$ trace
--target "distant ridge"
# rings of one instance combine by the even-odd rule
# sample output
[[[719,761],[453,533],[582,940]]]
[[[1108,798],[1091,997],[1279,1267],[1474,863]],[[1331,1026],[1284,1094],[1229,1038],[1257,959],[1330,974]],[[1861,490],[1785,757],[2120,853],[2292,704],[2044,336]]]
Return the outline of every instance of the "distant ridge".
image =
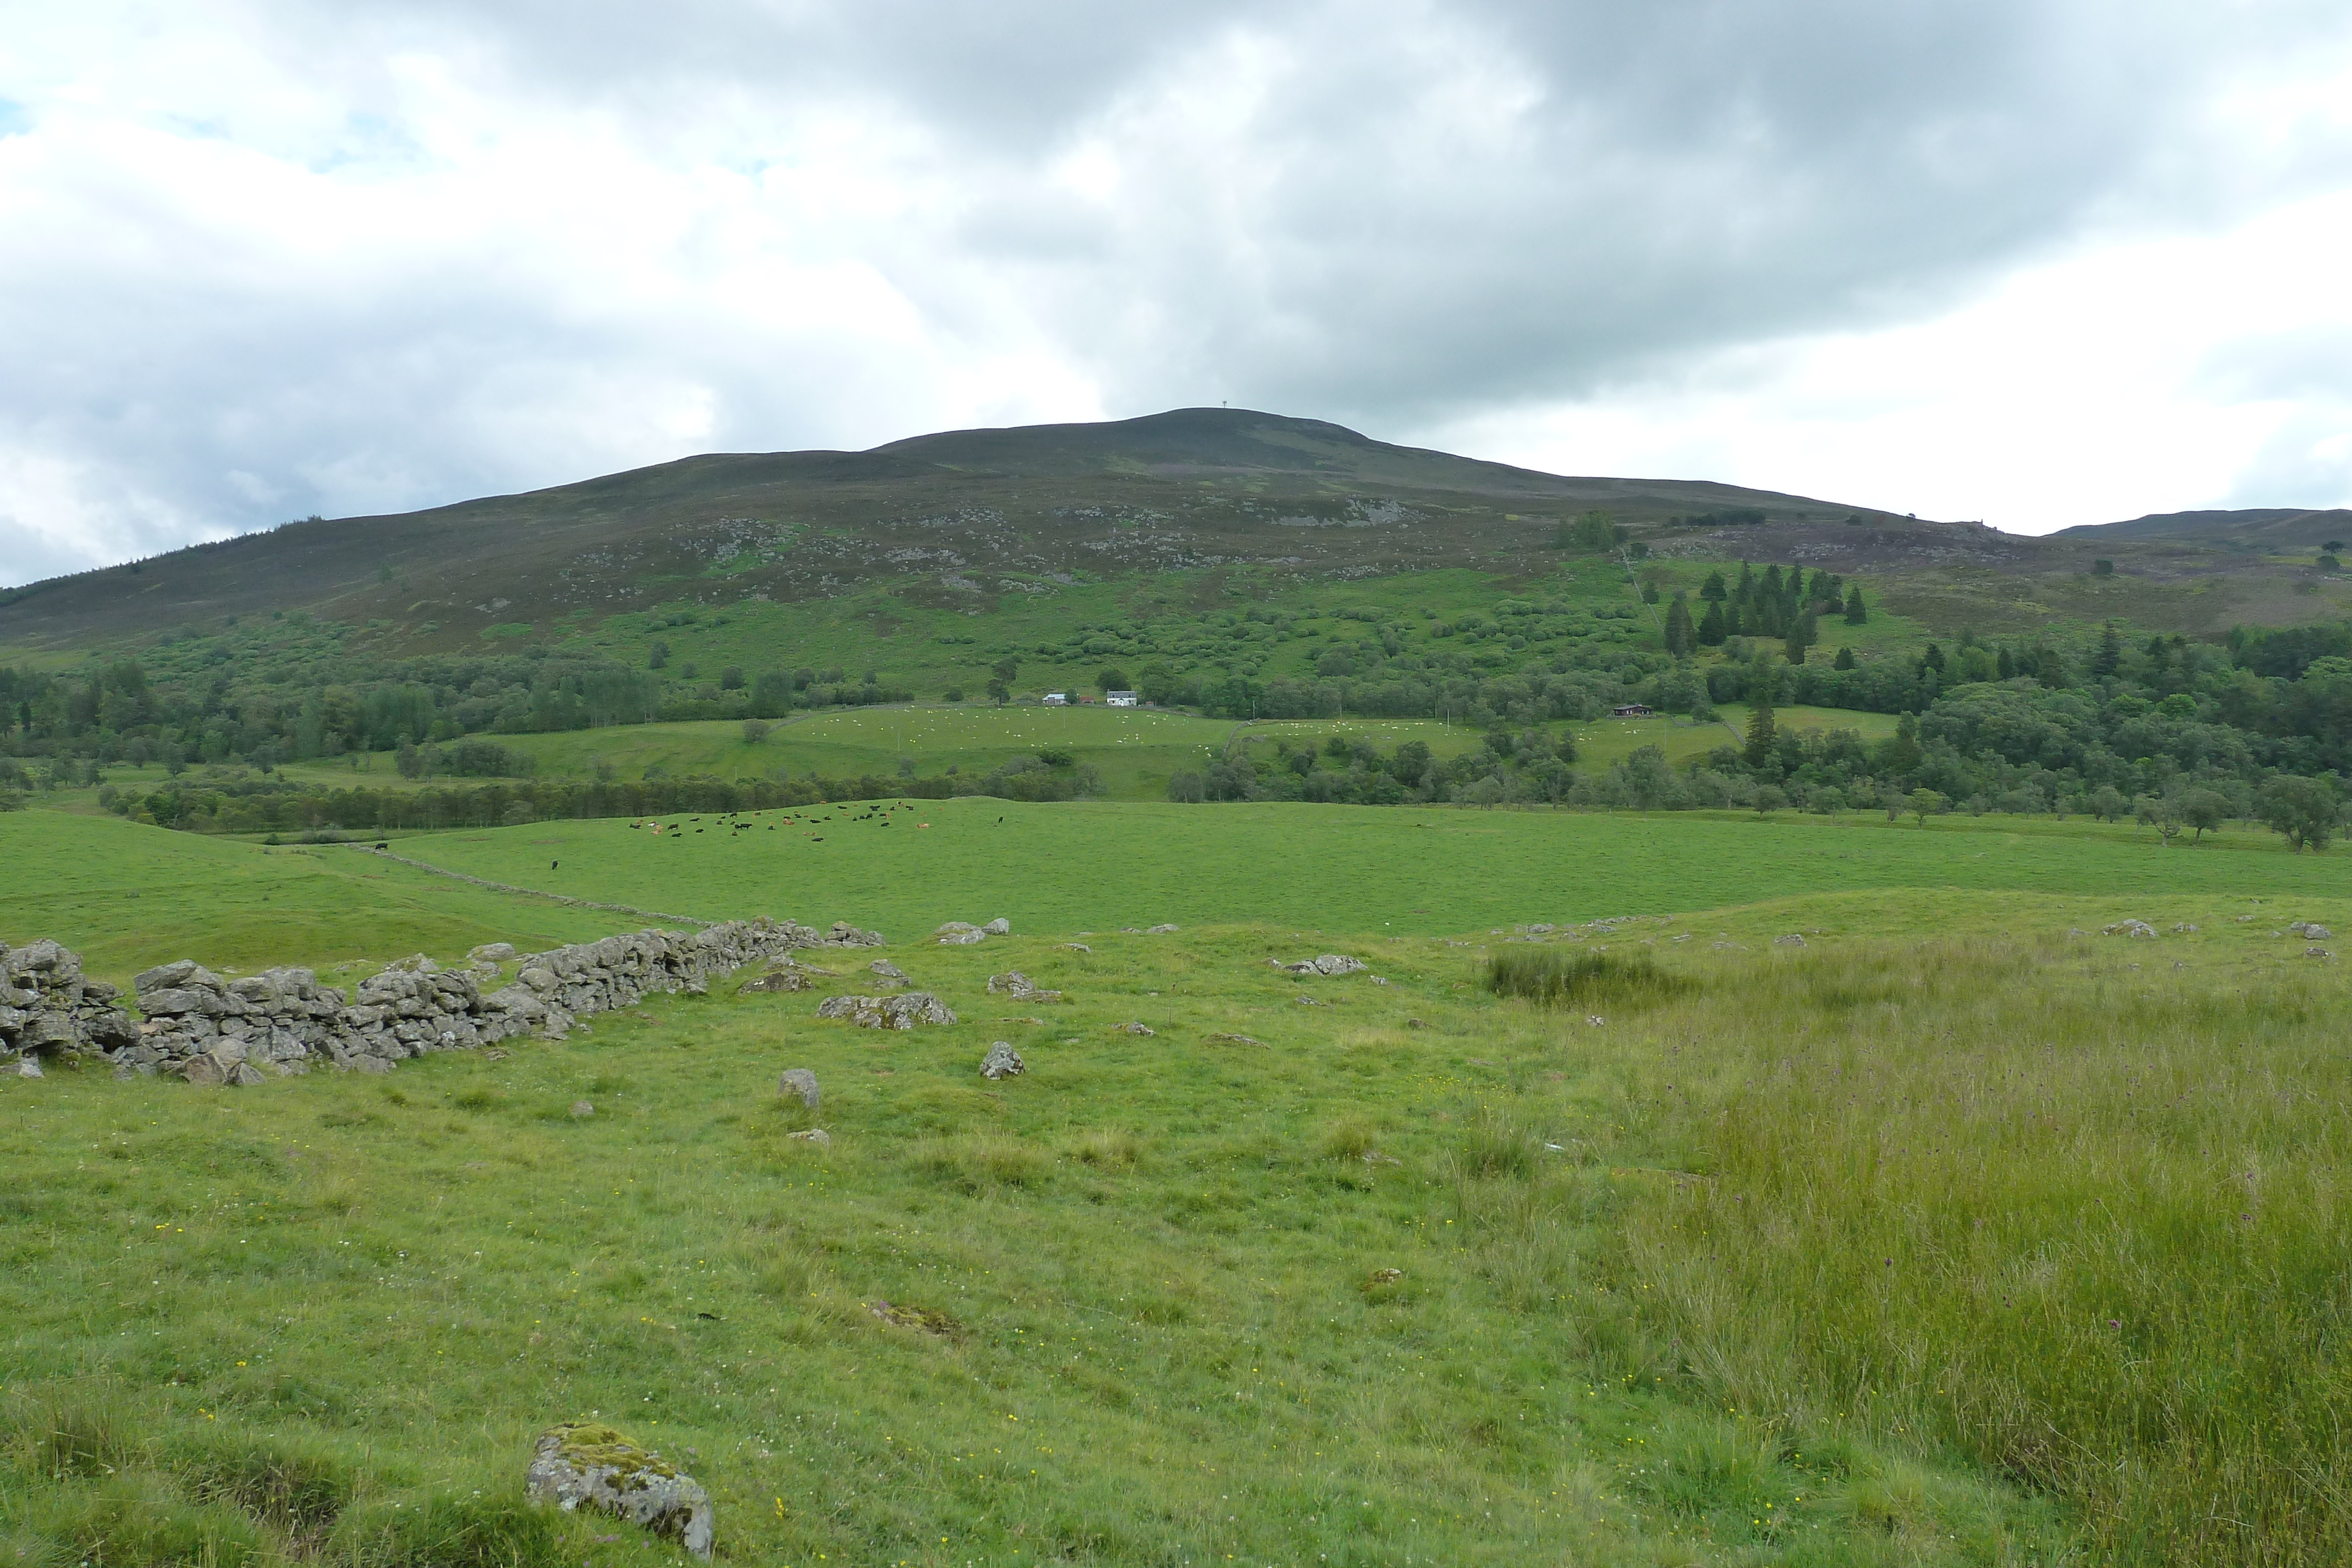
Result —
[[[2153,514],[2125,521],[2094,525],[2079,525],[2057,531],[2051,538],[2087,540],[2177,538],[2224,545],[2290,545],[2315,547],[2331,539],[2352,540],[2352,509],[2248,508]]]

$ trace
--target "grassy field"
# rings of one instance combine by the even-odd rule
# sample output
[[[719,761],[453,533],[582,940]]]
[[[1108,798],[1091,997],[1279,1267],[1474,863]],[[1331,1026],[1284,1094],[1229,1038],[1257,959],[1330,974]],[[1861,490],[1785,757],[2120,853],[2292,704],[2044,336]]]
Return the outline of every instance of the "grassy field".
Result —
[[[1163,801],[1172,772],[1202,767],[1236,737],[1254,747],[1285,740],[1318,746],[1332,736],[1364,739],[1386,754],[1407,742],[1420,742],[1439,758],[1456,756],[1483,745],[1482,732],[1429,720],[1339,719],[1238,722],[1151,711],[1020,705],[998,707],[925,705],[803,713],[775,727],[760,741],[748,740],[740,722],[672,723],[491,737],[534,760],[540,778],[591,778],[604,768],[622,779],[640,779],[651,769],[677,778],[700,774],[732,779],[784,776],[836,779],[897,776],[901,758],[912,758],[918,777],[984,773],[1014,758],[1059,749],[1099,769],[1108,800]],[[1570,727],[1584,769],[1604,769],[1643,745],[1658,745],[1676,766],[1743,738],[1748,710],[1737,703],[1720,707],[1720,721],[1697,725],[1682,718],[1605,719]],[[406,786],[389,754],[285,764],[286,779],[325,788]],[[1793,706],[1775,712],[1784,730],[1852,729],[1869,740],[1893,734],[1894,716]],[[120,789],[150,789],[169,782],[162,768],[116,765],[106,775]],[[94,789],[48,792],[44,805],[94,810]],[[414,781],[416,787],[452,782],[437,778]],[[183,777],[203,784],[201,768]]]
[[[2075,820],[1952,817],[1890,824],[1879,814],[1764,819],[1728,813],[1634,814],[1284,805],[1031,805],[967,798],[871,812],[862,805],[761,813],[741,832],[709,819],[661,835],[624,821],[558,822],[405,839],[403,851],[428,862],[521,886],[650,907],[683,899],[682,913],[717,918],[767,912],[850,919],[903,939],[950,918],[1012,917],[1019,929],[1061,933],[1163,923],[1213,924],[1238,913],[1290,929],[1447,934],[1522,923],[1694,911],[1841,890],[1915,889],[1905,929],[1933,929],[1946,891],[2015,892],[2044,899],[2041,925],[2105,924],[2188,898],[2224,894],[2327,899],[2352,894],[2352,859],[2291,853],[2270,833],[2240,830],[2167,851],[2147,831]],[[2048,899],[2075,900],[2063,921]]]
[[[663,1001],[566,1044],[414,1063],[386,1085],[324,1075],[236,1098],[68,1073],[6,1090],[8,1373],[19,1428],[119,1431],[118,1477],[0,1487],[16,1540],[57,1540],[138,1486],[154,1511],[172,1495],[194,1531],[224,1442],[315,1457],[356,1541],[398,1511],[509,1507],[530,1433],[551,1418],[599,1411],[682,1461],[714,1490],[729,1558],[755,1563],[1520,1563],[1529,1555],[1681,1561],[1721,1548],[1780,1561],[2037,1561],[2063,1532],[2047,1510],[1945,1461],[1829,1432],[1783,1441],[1681,1380],[1642,1327],[1638,1282],[1608,1278],[1600,1237],[1622,1200],[1605,1165],[1542,1151],[1622,1114],[1615,1069],[1551,1019],[1478,998],[1463,956],[1434,943],[1386,944],[1373,954],[1391,984],[1290,981],[1264,965],[1272,933],[1233,929],[1187,939],[1110,938],[1078,955],[1036,941],[896,954],[966,1020],[907,1039],[814,1023],[807,996]],[[1513,1262],[1488,1206],[1512,1190],[1566,1207],[1536,1260]],[[777,1109],[773,1074],[793,1064],[819,1072],[830,1152],[788,1142],[807,1114]],[[1032,1023],[982,990],[995,967],[1015,965],[1074,998]],[[1033,1064],[1026,1077],[989,1086],[973,1071],[988,1039],[1010,1037]],[[667,1554],[581,1530],[564,1550],[618,1563]],[[874,1300],[946,1313],[939,1335],[877,1322]],[[1923,1483],[1929,1491],[1890,1539],[1874,1498]],[[1496,1130],[1533,1095],[1548,1108],[1525,1134]]]
[[[682,1460],[718,1497],[723,1557],[757,1563],[1643,1563],[1663,1564],[2335,1563],[2352,1550],[2351,1480],[2335,1426],[2348,1384],[2345,983],[2284,922],[2352,923],[2343,862],[2235,832],[2190,851],[2092,824],[1633,816],[1295,807],[1034,807],[961,800],[726,835],[578,823],[408,840],[404,848],[496,877],[707,915],[764,911],[882,925],[894,960],[958,1011],[954,1027],[882,1036],[817,1020],[811,994],[668,998],[556,1042],[413,1061],[388,1081],[320,1074],[229,1094],[71,1069],[0,1085],[0,1563],[628,1563],[670,1554],[600,1521],[550,1522],[518,1504],[530,1435],[595,1412]],[[331,957],[345,928],[373,956],[578,936],[635,923],[448,883],[341,849],[299,853],[31,811],[0,819],[0,940],[54,934],[121,972],[166,956]],[[1486,955],[1601,953],[1599,988],[1548,1009],[1485,991]],[[1006,914],[1018,934],[972,949],[921,941],[938,920]],[[1618,929],[1505,944],[1492,925],[1641,914]],[[1292,979],[1265,960],[1357,953],[1381,978]],[[986,976],[1015,967],[1069,999],[1042,1006],[988,994]],[[777,1104],[776,1072],[816,1070],[823,1113]],[[989,1085],[975,1066],[992,1039],[1014,1042],[1031,1071]],[[877,1300],[943,1313],[936,1333],[877,1319]],[[824,991],[862,988],[860,955],[826,956]],[[2128,915],[2159,926],[2150,941],[2076,935]]]
[[[323,848],[274,848],[164,831],[102,817],[44,810],[0,813],[0,862],[8,868],[0,891],[0,941],[16,944],[50,936],[78,950],[93,974],[118,982],[168,957],[196,956],[217,969],[254,970],[289,962],[320,968],[386,962],[423,949],[449,958],[479,943],[504,940],[538,947],[586,939],[646,924],[627,916],[572,909],[544,900],[504,895],[346,851]]]

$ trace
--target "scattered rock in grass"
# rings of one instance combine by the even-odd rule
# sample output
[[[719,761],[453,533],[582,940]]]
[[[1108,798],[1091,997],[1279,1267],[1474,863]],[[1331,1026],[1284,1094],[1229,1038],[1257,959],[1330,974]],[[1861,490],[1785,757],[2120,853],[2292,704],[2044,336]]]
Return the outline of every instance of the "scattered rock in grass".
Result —
[[[795,993],[810,989],[813,984],[811,971],[793,966],[780,966],[746,983],[741,988],[742,993]]]
[[[983,934],[991,936],[1007,936],[1011,934],[1009,920],[1004,917],[999,916],[983,925],[980,928]]]
[[[804,1143],[817,1148],[829,1148],[831,1141],[829,1134],[824,1129],[810,1129],[788,1134],[789,1140]]]
[[[1177,934],[1181,928],[1177,925],[1172,924],[1163,924],[1148,927],[1143,934],[1156,935]]]
[[[2157,937],[2158,932],[2154,926],[2146,922],[2135,919],[2129,919],[2103,927],[2103,934],[2137,939]]]
[[[1139,1037],[1154,1037],[1156,1031],[1139,1020],[1115,1027],[1114,1031]]]
[[[2065,935],[2071,937],[2087,936],[2088,933],[2081,928],[2069,928]]]
[[[797,1096],[807,1109],[816,1110],[820,1103],[820,1091],[816,1076],[813,1071],[802,1067],[784,1071],[779,1080],[779,1096]]]
[[[1400,1269],[1389,1267],[1372,1270],[1368,1279],[1368,1283],[1376,1286],[1383,1286],[1400,1283],[1404,1276]]]
[[[990,977],[986,988],[991,994],[1007,994],[1015,998],[1042,1003],[1058,1002],[1064,1000],[1062,991],[1038,988],[1022,973],[1016,970]]]
[[[938,937],[939,945],[974,945],[985,941],[985,934],[976,929],[951,933]]]
[[[1311,959],[1286,964],[1277,959],[1269,959],[1270,964],[1286,973],[1303,976],[1336,977],[1362,971],[1367,967],[1360,959],[1339,955],[1324,955]]]
[[[943,924],[935,929],[933,936],[941,937],[971,934],[979,931],[980,927],[970,923],[959,921],[950,921]]]
[[[992,1043],[982,1064],[981,1071],[983,1078],[993,1081],[1019,1075],[1026,1069],[1022,1058],[1009,1042],[1000,1040]]]
[[[1265,1042],[1248,1035],[1236,1032],[1213,1032],[1203,1037],[1208,1042],[1218,1043],[1239,1044],[1263,1048]]]
[[[225,1082],[231,1086],[243,1087],[258,1087],[267,1082],[266,1077],[248,1061],[239,1061],[231,1065],[225,1073]]]
[[[2182,922],[2175,924],[2170,929],[2173,933],[2181,934],[2193,934],[2199,932],[2200,927],[2197,924]]]
[[[1391,983],[1384,977],[1378,975],[1370,975],[1369,978],[1370,984],[1384,987]]]
[[[1777,946],[1787,946],[1802,947],[1808,945],[1801,935],[1792,933],[1775,937],[1773,945]]]
[[[1603,1027],[1606,1022],[1605,1017],[1599,1015],[1588,1015],[1585,1020],[1590,1027]]]
[[[827,936],[819,945],[835,947],[869,947],[885,946],[885,939],[878,932],[859,929],[846,922],[834,922]]]
[[[2314,941],[2329,939],[2333,936],[2330,929],[2323,925],[2312,922],[2298,921],[2288,925],[2285,929],[2289,932]]]
[[[616,1515],[657,1535],[677,1541],[698,1558],[710,1558],[713,1531],[712,1507],[706,1490],[649,1450],[642,1448],[610,1426],[565,1422],[541,1434],[526,1477],[526,1490],[531,1500],[571,1513],[584,1509]]]
[[[873,973],[886,981],[900,985],[911,984],[908,977],[896,966],[887,959],[876,959],[868,967]]]
[[[1091,954],[1091,948],[1087,945],[1076,942],[1070,942],[1058,945],[1060,950],[1087,954]]]
[[[944,1338],[959,1337],[963,1328],[956,1320],[942,1312],[908,1303],[894,1303],[878,1300],[868,1303],[869,1313],[880,1321]]]
[[[37,1056],[27,1054],[21,1058],[16,1066],[17,1074],[22,1078],[30,1079],[38,1079],[45,1076],[44,1071]]]
[[[1311,1007],[1327,1007],[1330,1004],[1311,997],[1301,995],[1294,998],[1294,1001],[1297,1004]]]
[[[477,964],[496,964],[512,960],[519,956],[516,948],[510,944],[502,941],[478,946],[468,951],[468,961]]]
[[[2315,946],[2305,948],[2305,956],[2314,958],[2329,958],[2333,956],[2332,952],[2323,947]]]
[[[889,997],[844,996],[830,998],[821,1003],[816,1015],[822,1019],[845,1019],[860,1027],[909,1030],[919,1024],[953,1024],[956,1017],[931,992],[911,991]]]
[[[574,1119],[585,1119],[593,1116],[595,1113],[595,1109],[592,1102],[583,1099],[572,1103],[569,1109],[569,1114]]]
[[[484,1052],[484,1060],[490,1061],[499,1061],[509,1059],[510,1052],[503,1049],[494,1049]]]

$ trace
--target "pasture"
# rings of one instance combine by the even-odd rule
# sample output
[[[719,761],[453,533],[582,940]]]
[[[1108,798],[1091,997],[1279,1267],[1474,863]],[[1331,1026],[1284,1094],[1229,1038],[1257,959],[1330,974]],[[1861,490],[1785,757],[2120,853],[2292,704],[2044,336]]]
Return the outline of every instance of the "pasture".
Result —
[[[119,984],[166,956],[195,956],[217,969],[249,971],[289,962],[322,969],[383,963],[422,950],[447,958],[480,943],[501,940],[539,947],[582,940],[646,924],[630,916],[573,910],[548,901],[510,897],[344,850],[323,847],[269,847],[137,826],[109,817],[55,811],[0,812],[0,941],[20,944],[46,936],[78,950],[92,973]]]
[[[2350,1376],[2338,1339],[2351,1264],[2343,969],[2284,924],[2352,922],[2343,862],[2236,831],[2190,850],[2095,824],[1249,806],[1035,806],[960,800],[681,824],[564,823],[405,839],[404,852],[497,880],[710,917],[761,911],[880,926],[893,958],[961,1021],[898,1035],[815,1019],[818,995],[872,988],[863,953],[817,953],[818,992],[666,998],[554,1041],[418,1059],[384,1080],[322,1072],[229,1093],[56,1064],[45,1080],[0,1079],[0,1562],[629,1564],[671,1554],[604,1521],[549,1522],[518,1502],[530,1435],[561,1417],[614,1419],[711,1487],[726,1561],[791,1563],[2330,1563],[2352,1548],[2336,1418]],[[471,887],[334,846],[299,853],[36,811],[1,818],[0,940],[56,935],[114,975],[183,953],[222,967],[514,941],[572,939],[643,922]],[[1591,988],[1547,1008],[1486,991],[1482,962],[1499,952],[1590,954]],[[931,945],[932,925],[1004,914],[1016,935],[971,948]],[[1374,975],[1299,979],[1267,965],[1330,950],[1362,956]],[[1029,1071],[989,1084],[975,1069],[991,1040],[1014,1043]],[[778,1071],[816,1071],[822,1112],[775,1099]],[[1013,967],[1067,999],[1017,1003],[985,984]],[[2076,934],[2129,915],[2157,924],[2147,940]],[[1639,916],[1528,940],[1513,925]],[[924,1329],[876,1317],[877,1301],[941,1314]],[[1612,988],[1629,956],[1663,979]]]
[[[663,833],[624,821],[563,821],[403,839],[402,852],[433,864],[515,885],[719,919],[763,912],[848,919],[901,939],[949,919],[1011,915],[1024,929],[1057,932],[1248,920],[1304,931],[1449,935],[1517,924],[1707,910],[1794,898],[1820,904],[1832,921],[1838,892],[1906,890],[1912,895],[1885,918],[1906,932],[1958,929],[1941,902],[1952,892],[2018,894],[2021,917],[2051,931],[2168,912],[2180,900],[2234,894],[2324,901],[2352,895],[2352,860],[2291,853],[2269,832],[2241,830],[2165,849],[2149,831],[2077,820],[1957,816],[1890,823],[1879,813],[1820,817],[1334,807],[1291,804],[1024,804],[970,798],[779,810],[732,820],[667,818]]]

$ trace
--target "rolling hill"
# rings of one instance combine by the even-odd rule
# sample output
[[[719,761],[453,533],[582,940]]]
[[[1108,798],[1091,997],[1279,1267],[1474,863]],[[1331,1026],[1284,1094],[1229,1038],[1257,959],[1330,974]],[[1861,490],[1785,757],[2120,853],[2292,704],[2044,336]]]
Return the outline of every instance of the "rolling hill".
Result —
[[[1917,519],[1815,498],[1697,481],[1559,476],[1385,443],[1325,422],[1244,410],[1182,409],[1126,421],[947,432],[866,450],[709,455],[542,490],[393,516],[311,520],[0,593],[0,655],[27,659],[141,643],[175,629],[215,630],[234,616],[299,610],[366,632],[366,644],[385,655],[479,650],[485,637],[572,635],[614,614],[667,606],[793,605],[869,596],[879,612],[992,611],[1069,586],[1171,572],[1205,575],[1212,594],[1233,571],[1339,582],[1465,568],[1512,584],[1552,570],[1560,524],[1597,509],[1659,558],[1790,562],[1874,580],[1887,606],[1934,630],[2024,633],[2114,617],[2162,630],[2213,635],[2238,622],[2286,624],[2338,612],[2337,584],[2309,556],[2352,523],[2346,512],[2181,513],[2027,538],[1976,523]]]
[[[568,486],[395,516],[310,521],[34,585],[0,598],[0,648],[24,652],[89,647],[245,613],[301,608],[341,622],[386,621],[404,652],[469,646],[486,628],[688,601],[807,601],[879,583],[911,603],[982,608],[1046,582],[1160,570],[1265,566],[1349,579],[1451,566],[1517,573],[1538,565],[1559,523],[1591,508],[1685,551],[2002,565],[2048,549],[1977,527],[1898,519],[1820,500],[1701,482],[1566,477],[1381,443],[1331,423],[1237,410],[1188,409],[1116,423],[951,432],[893,443],[870,451],[704,455]]]

